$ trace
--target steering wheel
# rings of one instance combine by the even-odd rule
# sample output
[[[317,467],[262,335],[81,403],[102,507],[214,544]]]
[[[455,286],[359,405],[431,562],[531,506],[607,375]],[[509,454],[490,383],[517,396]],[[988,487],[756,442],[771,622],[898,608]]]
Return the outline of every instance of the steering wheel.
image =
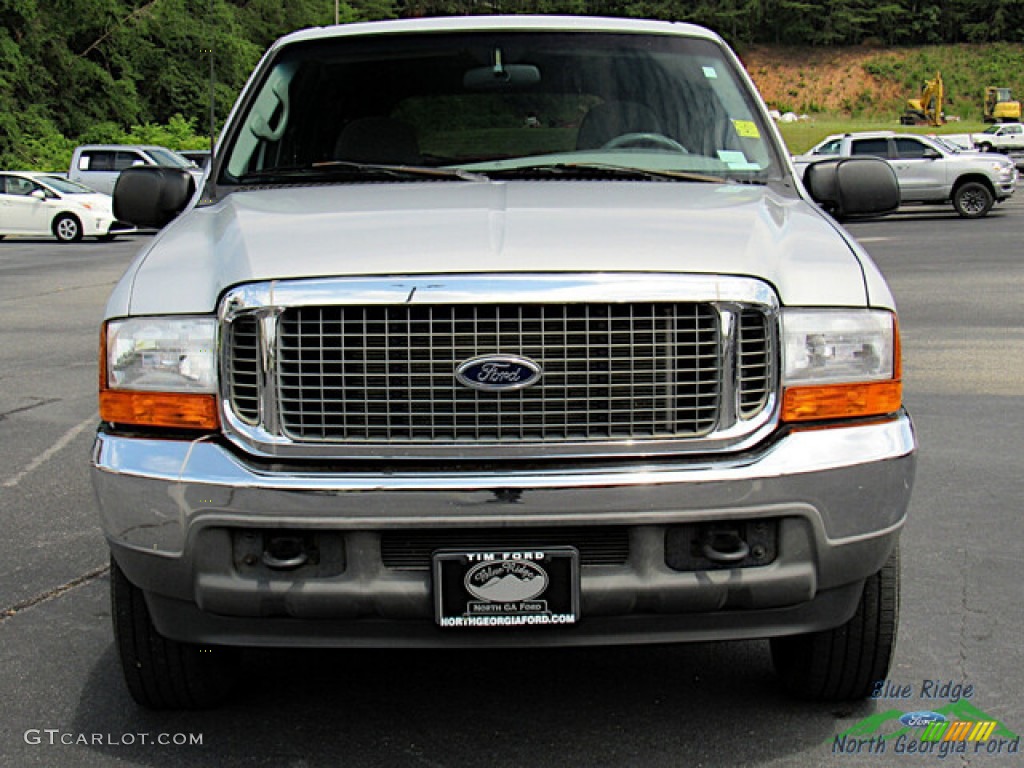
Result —
[[[633,133],[626,133],[613,138],[604,144],[600,149],[614,149],[631,147],[665,149],[688,155],[690,151],[683,145],[671,138],[662,134],[653,132],[635,132]]]

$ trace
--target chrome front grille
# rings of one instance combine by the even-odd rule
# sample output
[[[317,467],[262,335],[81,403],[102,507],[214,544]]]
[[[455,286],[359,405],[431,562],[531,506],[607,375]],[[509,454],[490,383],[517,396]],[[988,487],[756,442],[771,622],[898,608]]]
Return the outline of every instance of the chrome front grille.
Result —
[[[694,437],[709,433],[717,423],[721,385],[719,324],[716,312],[707,304],[639,304],[308,307],[287,309],[281,317],[278,341],[280,419],[284,434],[297,441],[558,441]],[[487,354],[517,355],[534,360],[544,372],[538,384],[516,391],[482,391],[461,385],[453,374],[461,362]]]
[[[678,453],[728,449],[750,441],[774,419],[777,384],[777,302],[765,284],[747,278],[583,275],[579,276],[482,276],[388,279],[363,278],[260,283],[230,291],[223,307],[222,393],[227,434],[258,454],[288,456],[424,458],[445,457],[497,458]],[[495,391],[468,386],[455,375],[462,365],[490,354],[524,359],[541,370],[538,380],[525,388]]]

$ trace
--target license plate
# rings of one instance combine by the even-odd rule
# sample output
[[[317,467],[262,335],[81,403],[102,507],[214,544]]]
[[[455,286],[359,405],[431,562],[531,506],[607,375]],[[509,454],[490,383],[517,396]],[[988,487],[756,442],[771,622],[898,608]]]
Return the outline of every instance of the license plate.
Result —
[[[579,614],[579,553],[574,547],[555,547],[542,549],[503,551],[440,550],[433,554],[433,569],[436,621],[442,627],[532,627],[576,624]]]

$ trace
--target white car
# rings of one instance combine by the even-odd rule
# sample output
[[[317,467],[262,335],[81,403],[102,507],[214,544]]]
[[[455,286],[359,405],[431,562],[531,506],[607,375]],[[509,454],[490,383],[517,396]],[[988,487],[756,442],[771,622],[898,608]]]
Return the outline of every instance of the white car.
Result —
[[[78,242],[84,237],[94,237],[106,241],[112,240],[116,235],[132,229],[131,225],[117,221],[113,213],[111,196],[93,190],[55,174],[0,171],[0,238],[10,235],[37,236],[53,236],[62,242]]]

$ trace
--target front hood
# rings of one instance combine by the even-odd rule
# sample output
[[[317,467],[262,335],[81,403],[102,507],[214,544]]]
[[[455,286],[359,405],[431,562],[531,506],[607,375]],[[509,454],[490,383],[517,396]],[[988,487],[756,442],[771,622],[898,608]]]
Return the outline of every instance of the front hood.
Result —
[[[483,182],[330,185],[308,188],[286,188],[232,193],[215,205],[191,210],[167,227],[140,256],[111,301],[108,315],[213,312],[221,292],[238,284],[262,280],[319,277],[439,274],[586,272],[699,273],[760,277],[774,286],[784,304],[864,306],[868,299],[859,253],[826,217],[800,198],[782,196],[763,186],[661,182]]]

